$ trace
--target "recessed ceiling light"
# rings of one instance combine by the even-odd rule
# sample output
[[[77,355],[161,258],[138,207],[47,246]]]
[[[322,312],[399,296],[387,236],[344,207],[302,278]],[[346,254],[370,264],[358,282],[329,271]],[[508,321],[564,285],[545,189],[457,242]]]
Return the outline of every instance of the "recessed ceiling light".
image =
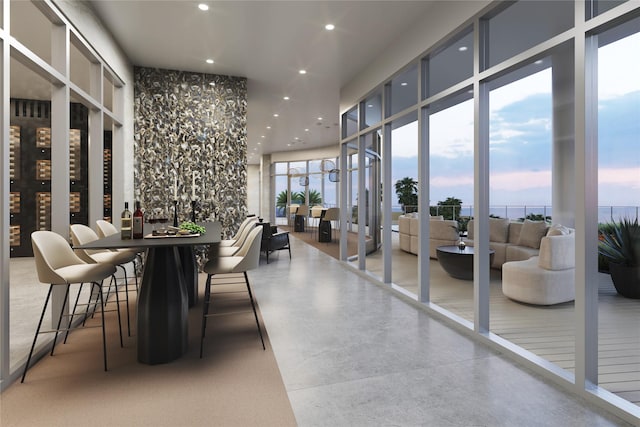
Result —
[[[208,59],[207,58],[206,63],[211,64],[215,63],[214,62],[214,60],[212,59]]]
[[[198,3],[198,8],[203,11],[205,11],[209,10],[209,6],[207,4],[201,3],[199,5]]]
[[[265,135],[261,135],[261,138],[265,138]]]
[[[309,129],[307,128],[305,128],[305,132],[309,132]]]
[[[284,95],[283,100],[290,100],[290,97],[289,96],[285,96]]]
[[[265,128],[270,129],[271,129],[271,126],[268,126]]]
[[[275,113],[274,115],[273,113],[273,117],[279,117],[279,114]]]
[[[258,142],[257,145],[261,145],[261,142]]]
[[[290,142],[289,144],[288,142],[287,146],[291,146]]]
[[[316,118],[321,121],[322,120],[324,119],[321,117]]]
[[[409,84],[407,82],[403,82],[399,85],[403,86],[407,86]]]
[[[335,29],[335,25],[333,24],[327,24],[326,26],[325,24],[325,29],[329,31],[331,31]]]
[[[307,72],[306,70],[302,69],[300,69],[299,72],[299,74],[306,74]]]
[[[461,46],[457,49],[461,52],[467,51],[468,49],[468,47],[466,46]]]
[[[297,141],[301,138],[298,137],[293,138]]]

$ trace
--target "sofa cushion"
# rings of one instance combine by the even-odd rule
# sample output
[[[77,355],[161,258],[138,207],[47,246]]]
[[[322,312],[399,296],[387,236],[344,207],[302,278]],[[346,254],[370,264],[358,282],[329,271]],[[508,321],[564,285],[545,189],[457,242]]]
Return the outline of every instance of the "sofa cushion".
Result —
[[[575,269],[575,233],[571,232],[566,235],[547,236],[542,239],[538,264],[540,268],[553,271],[571,269]]]
[[[497,218],[489,218],[489,225],[490,231],[489,240],[492,242],[506,243],[508,241],[509,231],[509,219]],[[473,240],[475,235],[474,228],[475,220],[470,220],[467,225],[467,235],[468,239]]]
[[[539,249],[541,239],[546,235],[547,231],[547,224],[543,221],[537,221],[525,220],[520,233],[519,239],[517,243],[520,246],[524,246],[536,249]]]
[[[458,239],[458,235],[457,228],[458,224],[457,221],[451,220],[430,220],[430,239],[443,240],[451,241],[453,245]]]
[[[567,235],[571,233],[571,230],[567,227],[564,226],[560,224],[553,224],[548,230],[546,236]]]
[[[506,259],[507,262],[515,261],[519,261],[526,260],[534,256],[539,256],[539,250],[530,247],[514,245],[511,245],[507,248]]]
[[[489,239],[491,242],[504,243],[508,242],[509,218],[489,218]]]

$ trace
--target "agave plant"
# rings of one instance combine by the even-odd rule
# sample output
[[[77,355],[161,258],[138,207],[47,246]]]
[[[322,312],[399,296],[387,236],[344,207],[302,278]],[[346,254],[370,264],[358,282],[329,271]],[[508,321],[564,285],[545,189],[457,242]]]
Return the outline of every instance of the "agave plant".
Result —
[[[612,223],[600,236],[599,247],[598,251],[600,255],[607,259],[609,262],[632,267],[640,266],[640,225],[637,218],[634,221],[627,218],[623,218],[617,222]]]

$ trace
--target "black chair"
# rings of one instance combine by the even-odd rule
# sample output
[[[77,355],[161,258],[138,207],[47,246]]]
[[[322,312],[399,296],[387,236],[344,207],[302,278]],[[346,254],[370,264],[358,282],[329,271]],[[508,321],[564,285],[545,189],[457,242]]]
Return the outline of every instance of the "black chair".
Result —
[[[291,259],[291,254],[289,236],[289,231],[278,232],[277,227],[276,226],[272,226],[267,222],[260,222],[255,225],[263,227],[261,246],[261,252],[265,253],[268,264],[269,262],[269,256],[271,252],[282,250],[288,250],[290,259]]]

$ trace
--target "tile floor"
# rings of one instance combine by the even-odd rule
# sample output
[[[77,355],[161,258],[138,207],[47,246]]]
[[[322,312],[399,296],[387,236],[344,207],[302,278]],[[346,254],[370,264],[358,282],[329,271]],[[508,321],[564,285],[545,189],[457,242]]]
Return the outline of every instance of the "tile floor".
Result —
[[[299,426],[380,426],[387,425],[416,426],[615,426],[628,424],[521,367],[507,358],[449,327],[350,270],[337,261],[292,237],[293,261],[283,254],[275,255],[269,265],[264,264],[251,276],[254,290]]]

